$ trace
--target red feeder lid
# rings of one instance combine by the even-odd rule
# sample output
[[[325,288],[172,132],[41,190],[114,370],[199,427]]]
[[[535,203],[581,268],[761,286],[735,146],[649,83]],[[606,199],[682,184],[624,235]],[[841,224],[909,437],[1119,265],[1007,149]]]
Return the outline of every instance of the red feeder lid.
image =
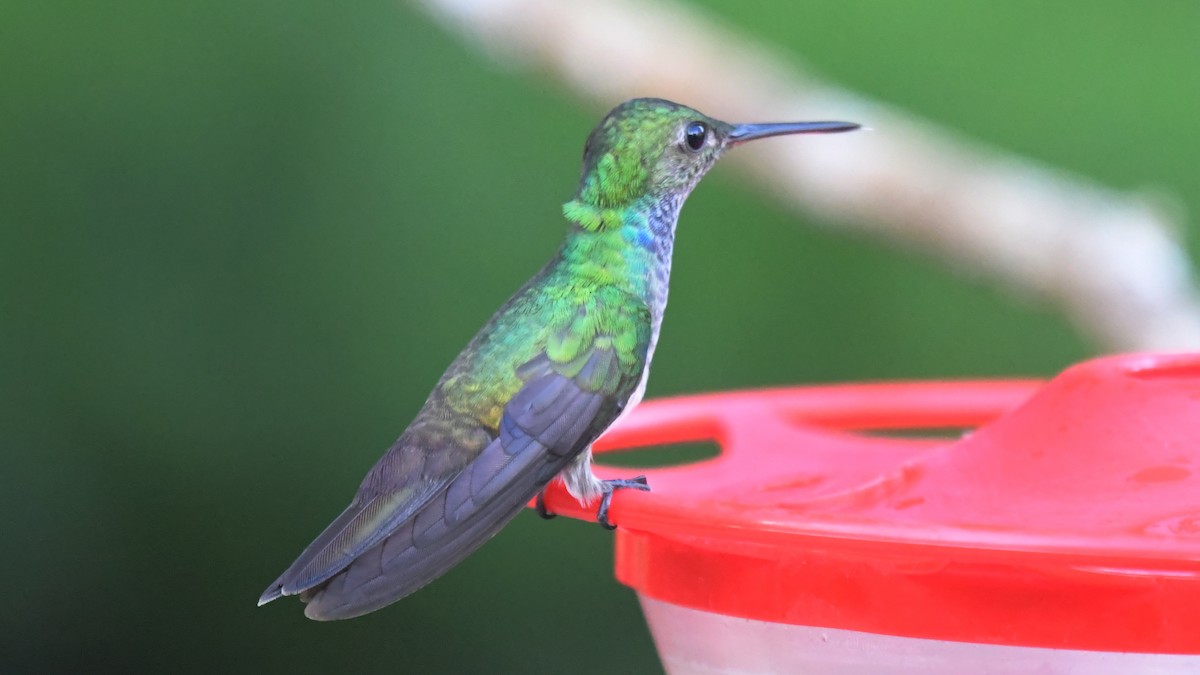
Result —
[[[1115,356],[1074,366],[1044,386],[1028,381],[943,382],[829,386],[694,396],[645,403],[597,444],[597,452],[711,439],[722,448],[719,457],[688,465],[647,470],[652,492],[621,491],[610,512],[616,531],[616,575],[647,597],[710,612],[759,620],[955,641],[1107,651],[1200,654],[1200,354]],[[870,431],[974,428],[958,439],[881,436]],[[546,498],[549,510],[582,518],[595,517],[556,486]],[[631,469],[600,468],[605,477],[630,476]]]

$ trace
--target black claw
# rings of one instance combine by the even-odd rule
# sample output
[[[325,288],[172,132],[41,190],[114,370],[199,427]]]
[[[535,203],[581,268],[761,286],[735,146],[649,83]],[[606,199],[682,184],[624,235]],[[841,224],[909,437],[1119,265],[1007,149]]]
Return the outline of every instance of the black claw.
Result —
[[[607,519],[613,493],[619,489],[635,489],[641,491],[650,491],[647,479],[645,475],[627,479],[615,479],[602,482],[604,490],[597,512],[597,521],[601,526],[610,531],[616,529],[616,525]]]
[[[611,531],[616,529],[616,525],[610,522],[607,516],[611,501],[613,491],[607,491],[603,493],[597,512],[597,522],[604,528]]]
[[[540,517],[547,520],[552,519],[557,517],[557,514],[551,513],[547,511],[544,499],[544,492],[538,492],[535,503],[536,511]]]

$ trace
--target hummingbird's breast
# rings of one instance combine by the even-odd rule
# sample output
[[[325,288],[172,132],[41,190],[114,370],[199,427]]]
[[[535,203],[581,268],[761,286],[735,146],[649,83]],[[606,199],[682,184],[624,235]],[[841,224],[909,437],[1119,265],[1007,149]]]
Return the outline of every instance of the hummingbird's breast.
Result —
[[[675,234],[679,208],[679,199],[674,197],[657,200],[646,213],[645,226],[650,235],[643,248],[648,253],[645,299],[651,312],[654,338],[652,345],[657,339],[667,300]]]
[[[622,417],[639,403],[645,392],[650,367],[660,333],[668,297],[675,233],[681,200],[673,196],[657,200],[644,211],[644,223],[634,237],[641,251],[644,276],[643,298],[650,312],[651,332],[642,373],[639,383],[624,408]]]

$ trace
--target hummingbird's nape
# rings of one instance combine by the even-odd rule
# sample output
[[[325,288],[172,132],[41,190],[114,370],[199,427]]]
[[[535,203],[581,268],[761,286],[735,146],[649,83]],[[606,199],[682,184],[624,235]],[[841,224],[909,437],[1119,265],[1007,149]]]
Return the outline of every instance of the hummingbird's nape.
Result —
[[[493,536],[552,481],[559,480],[580,503],[598,502],[597,521],[609,528],[609,503],[616,489],[649,490],[643,477],[601,482],[591,471],[591,443],[638,404],[644,392],[665,309],[675,233],[680,208],[693,187],[726,149],[747,141],[776,135],[851,131],[859,125],[837,122],[732,125],[662,99],[633,99],[611,110],[587,138],[578,192],[562,209],[569,224],[565,242],[547,265],[503,305],[448,368],[413,421],[367,474],[350,504],[261,595],[259,605],[293,594],[307,602],[306,616],[319,620],[345,619],[374,611],[411,593],[445,573]]]

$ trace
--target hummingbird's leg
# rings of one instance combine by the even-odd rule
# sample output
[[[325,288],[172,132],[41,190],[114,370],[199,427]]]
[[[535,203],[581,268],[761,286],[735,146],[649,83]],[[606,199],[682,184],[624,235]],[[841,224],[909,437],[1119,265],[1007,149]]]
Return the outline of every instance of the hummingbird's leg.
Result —
[[[557,514],[548,512],[545,505],[545,491],[543,490],[537,494],[535,503],[536,511],[540,517],[547,520],[552,519],[557,517]]]
[[[606,480],[601,482],[603,492],[597,512],[597,522],[606,529],[615,530],[616,526],[607,519],[613,493],[619,489],[635,489],[641,491],[651,491],[645,475],[629,479],[622,479]]]

